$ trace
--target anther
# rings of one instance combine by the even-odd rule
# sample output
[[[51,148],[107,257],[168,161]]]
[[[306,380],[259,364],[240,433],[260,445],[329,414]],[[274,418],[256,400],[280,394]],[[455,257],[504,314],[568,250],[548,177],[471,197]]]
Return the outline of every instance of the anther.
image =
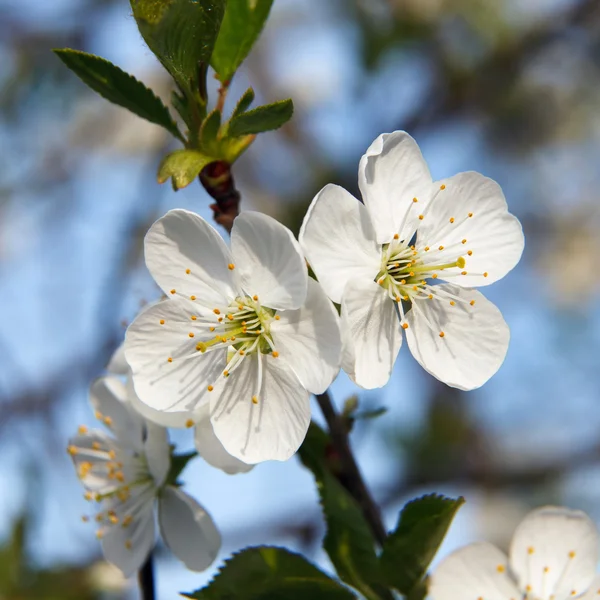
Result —
[[[408,322],[407,324],[406,322],[402,324],[402,328],[406,330],[407,329],[409,328]]]
[[[472,256],[473,253],[472,250],[468,250],[467,253],[469,256]]]
[[[440,245],[438,249],[439,251],[440,249],[440,251],[444,249],[444,246],[442,245]]]
[[[171,292],[170,293],[173,295],[177,292],[175,291],[177,290],[173,289],[169,291]]]
[[[413,199],[413,203],[417,203],[418,201],[418,200],[415,196]]]
[[[462,244],[466,244],[467,243],[467,239],[463,239],[461,242]]]
[[[272,354],[273,358],[275,358],[279,357],[279,352],[277,351],[273,351]]]
[[[527,548],[527,553],[530,555],[534,554],[535,550],[533,546],[531,546]]]
[[[462,270],[461,275],[465,276],[463,275],[467,275],[467,271],[463,271]]]
[[[404,279],[402,279],[400,283],[401,285],[405,285],[406,284],[406,280]]]
[[[160,325],[164,325],[165,324],[165,320],[163,319],[162,319],[159,321]]]
[[[189,428],[193,427],[194,423],[195,422],[191,419],[188,419],[185,424],[186,428]]]
[[[235,341],[236,339],[235,335],[234,337],[233,335],[230,339],[231,341]]]
[[[425,252],[429,251],[430,247],[429,249],[429,246],[426,246],[424,249],[424,251],[427,251]]]
[[[442,331],[439,332],[439,337],[441,338],[445,337],[445,333]]]
[[[229,376],[229,372],[228,370],[224,370],[223,372],[223,376],[227,377]]]
[[[473,213],[471,212],[469,212],[468,215],[469,218],[473,217]]]
[[[97,451],[101,449],[101,445],[99,442],[95,441],[92,444],[92,449]]]
[[[195,295],[191,295],[190,298],[190,300],[194,301],[196,300],[196,296]]]
[[[230,270],[234,270],[235,269],[235,265],[233,263],[229,263],[228,265],[228,269]]]
[[[80,425],[78,428],[78,432],[80,435],[84,435],[87,433],[88,429],[85,425]]]
[[[483,275],[484,277],[488,277],[488,272],[484,272]]]
[[[187,335],[191,338],[195,337],[195,334],[192,332],[191,332]]]
[[[280,320],[280,316],[278,315],[276,315],[275,318],[275,320],[279,321]]]
[[[112,423],[112,418],[109,416],[105,416],[103,420],[104,424],[108,426],[110,426]]]
[[[568,553],[568,557],[571,559],[575,558],[576,554],[576,552],[575,551],[571,551]]]
[[[207,388],[208,392],[212,392],[214,389],[215,388],[211,385],[208,385]]]
[[[452,301],[451,299],[450,304],[451,306],[455,306],[455,301]]]
[[[114,525],[118,524],[119,520],[117,516],[113,514],[109,516],[109,518],[110,522]]]
[[[94,413],[95,418],[98,420],[102,420],[103,416],[101,412],[97,410]]]
[[[228,314],[227,317],[231,322],[234,318],[232,314]]]
[[[188,270],[187,268],[185,272],[187,272],[185,273],[189,275],[191,272],[192,271],[188,268]]]
[[[422,214],[418,216],[419,220],[423,220],[424,219],[424,215]]]
[[[127,550],[131,550],[132,548],[132,542],[129,538],[128,540],[126,540],[124,545]]]
[[[256,405],[257,403],[258,405],[258,397],[256,396],[252,396],[252,403]]]
[[[244,356],[245,355],[245,351],[243,350],[239,350],[239,354],[240,356]]]
[[[84,499],[87,501],[92,501],[94,497],[94,495],[92,492],[88,491],[84,493]]]
[[[191,315],[191,320],[196,321],[197,319],[198,318],[194,315]]]
[[[121,525],[122,525],[123,528],[127,528],[132,522],[133,521],[133,517],[130,515],[126,515],[123,520]]]
[[[446,188],[445,184],[443,184],[440,186],[440,190],[444,190]]]
[[[219,323],[223,321],[223,317],[219,317],[218,320]]]
[[[496,569],[498,573],[503,573],[505,570],[505,566],[501,564],[499,564]]]
[[[90,521],[89,516],[85,515],[84,514],[81,518],[82,522],[86,523]]]
[[[435,272],[433,275],[432,273],[432,278],[435,279],[439,278],[438,277],[438,276]]]
[[[259,296],[255,295],[254,294],[253,299],[255,302],[258,301],[258,297]]]
[[[400,239],[399,238],[399,234],[397,233],[395,234],[394,234],[393,238],[396,240]]]
[[[431,299],[429,300],[433,299],[433,294],[429,294],[428,297],[428,299]]]
[[[452,216],[449,220],[449,221],[451,224],[455,222],[454,216],[453,218]]]
[[[471,300],[470,303],[471,306],[474,306],[475,304],[475,300]]]
[[[174,362],[173,361],[172,357],[168,357],[167,361],[170,363]]]
[[[96,531],[96,538],[100,540],[101,539],[103,538],[104,534],[103,530],[100,530]]]
[[[213,326],[209,327],[209,329],[212,333],[213,332],[215,331],[215,327],[211,327]]]
[[[196,350],[201,352],[205,352],[206,350],[206,344],[205,344],[202,342],[198,342],[196,346]]]
[[[220,310],[218,308],[214,308],[216,309],[213,309],[213,313],[217,315],[221,314],[220,313]]]

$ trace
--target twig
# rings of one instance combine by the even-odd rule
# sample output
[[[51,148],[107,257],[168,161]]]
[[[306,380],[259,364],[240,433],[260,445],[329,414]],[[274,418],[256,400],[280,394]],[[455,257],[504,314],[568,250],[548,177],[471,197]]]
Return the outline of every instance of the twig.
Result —
[[[381,517],[380,511],[365,483],[350,447],[346,426],[335,409],[327,391],[316,396],[322,412],[327,422],[333,444],[339,456],[342,468],[342,472],[338,476],[341,482],[357,501],[361,507],[364,515],[378,543],[382,545],[387,536]]]
[[[140,590],[141,600],[155,600],[154,568],[153,567],[153,557],[152,552],[150,552],[146,561],[138,573],[138,581]]]
[[[216,161],[206,166],[201,172],[199,176],[200,182],[211,197],[217,201],[209,207],[214,211],[213,219],[230,233],[235,218],[239,212],[240,195],[236,188],[231,171],[231,165],[225,161]]]

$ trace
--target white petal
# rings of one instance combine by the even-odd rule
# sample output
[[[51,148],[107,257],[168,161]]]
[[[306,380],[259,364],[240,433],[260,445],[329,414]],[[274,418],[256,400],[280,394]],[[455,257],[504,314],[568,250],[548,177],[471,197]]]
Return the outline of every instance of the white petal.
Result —
[[[163,484],[169,471],[171,462],[171,453],[167,431],[164,427],[148,422],[146,425],[146,438],[144,442],[144,449],[149,470],[154,479],[156,486],[159,487]]]
[[[396,131],[392,133],[380,135],[371,145],[361,159],[359,166],[359,185],[363,199],[373,222],[379,243],[389,243],[395,233],[400,234],[400,240],[410,236],[419,222],[418,215],[424,211],[431,194],[431,176],[427,165],[415,140],[404,131]],[[417,198],[418,202],[414,203],[413,198]]]
[[[116,376],[105,376],[94,381],[90,390],[90,401],[99,419],[111,429],[121,444],[127,446],[138,449],[140,448],[143,440],[143,421],[129,405],[126,385]]]
[[[454,552],[442,561],[431,575],[428,592],[428,596],[433,600],[476,600],[480,598],[487,600],[517,600],[523,597],[507,574],[507,559],[504,553],[491,544],[487,543],[475,543],[462,548]]]
[[[202,571],[210,566],[218,554],[221,544],[221,536],[210,515],[191,497],[178,488],[168,485],[162,492],[159,501],[159,524],[162,538],[176,556],[192,571]]]
[[[124,351],[124,343],[121,343],[115,351],[111,357],[109,362],[107,366],[107,370],[110,374],[119,375],[124,375],[128,374],[129,370],[129,366],[126,361]]]
[[[258,295],[261,304],[274,309],[297,309],[304,303],[307,291],[307,270],[300,246],[293,236],[291,231],[271,217],[257,212],[248,211],[243,213],[235,219],[231,235],[231,246],[236,270],[239,274],[245,292],[249,295]]]
[[[200,456],[209,464],[229,474],[234,474],[247,472],[252,469],[254,465],[247,464],[230,455],[216,436],[210,418],[210,412],[208,407],[204,407],[200,410],[195,430],[194,440],[196,448]]]
[[[341,337],[338,314],[332,303],[327,297],[319,284],[311,278],[308,283],[308,292],[306,303],[302,308],[292,311],[281,311],[279,320],[272,321],[271,330],[275,347],[279,353],[280,359],[286,361],[306,389],[315,394],[322,393],[327,389],[339,372],[341,356]]]
[[[481,386],[500,368],[507,352],[510,335],[509,329],[497,307],[477,291],[448,284],[433,287],[434,299],[417,300],[406,315],[409,328],[405,331],[409,347],[414,357],[426,371],[449,386],[465,390],[471,390]],[[450,297],[444,296],[442,290],[451,293],[456,298],[454,307],[450,305]],[[469,305],[474,299],[475,305]]]
[[[286,460],[294,454],[304,439],[310,422],[310,410],[309,395],[285,362],[271,356],[254,354],[248,357],[240,367],[229,377],[219,400],[211,401],[211,419],[216,435],[230,454],[249,464],[254,464],[268,460]],[[259,366],[258,360],[262,361],[262,384],[257,395]],[[256,394],[258,402],[254,404],[251,397]]]
[[[585,513],[560,507],[547,506],[535,510],[528,514],[515,531],[510,550],[510,563],[523,592],[531,586],[531,596],[545,600],[552,596],[557,600],[563,600],[583,593],[589,588],[596,573],[596,566],[598,558],[598,532],[593,522]]]
[[[577,600],[598,600],[598,596],[600,595],[600,575],[596,575],[589,588],[587,592],[583,596],[579,596]]]
[[[136,514],[131,524],[125,528],[120,525],[108,527],[102,540],[102,549],[106,560],[116,566],[128,577],[132,575],[141,568],[155,543],[155,529],[153,507],[153,502],[147,502]],[[127,548],[130,542],[131,547]]]
[[[339,186],[328,184],[314,198],[304,218],[299,237],[300,243],[307,259],[327,295],[335,302],[340,303],[344,289],[348,281],[352,279],[374,280],[380,268],[381,258],[381,247],[375,240],[375,232],[366,207],[344,189]]]
[[[128,397],[131,407],[147,421],[164,427],[181,428],[188,427],[190,420],[195,420],[189,410],[166,412],[152,408],[140,400],[135,391],[132,377],[128,377],[126,384],[128,393]]]
[[[394,303],[383,289],[373,281],[353,280],[346,287],[342,302],[342,312],[344,316],[342,325],[347,324],[349,331],[346,335],[351,339],[354,351],[354,380],[361,387],[371,389],[381,387],[387,383],[402,342],[401,328]]]
[[[227,267],[232,261],[230,252],[223,240],[211,225],[198,215],[189,211],[178,209],[170,211],[152,225],[145,238],[145,258],[147,267],[157,283],[169,298],[183,296],[187,298],[194,295],[207,306],[215,307],[238,295],[237,275]]]
[[[196,350],[196,342],[214,337],[213,333],[209,332],[207,323],[201,320],[191,321],[190,316],[193,312],[193,304],[185,300],[170,300],[151,306],[138,315],[126,332],[125,353],[132,370],[135,390],[140,400],[155,410],[172,413],[188,412],[191,419],[195,410],[202,402],[207,401],[209,393],[207,389],[220,375],[226,364],[226,350],[217,350],[201,353]],[[171,425],[167,418],[163,425]],[[190,332],[195,334],[194,338],[189,337]]]
[[[68,447],[77,449],[71,455],[75,468],[82,484],[89,490],[103,494],[114,490],[117,484],[114,477],[111,481],[108,476],[109,471],[108,464],[112,459],[109,454],[112,450],[116,452],[119,448],[114,439],[102,431],[96,430],[90,430],[85,433],[70,438]],[[88,465],[92,465],[91,470]]]
[[[500,187],[495,181],[475,172],[465,172],[433,184],[437,194],[425,216],[417,236],[417,246],[427,245],[433,248],[445,247],[443,251],[430,252],[428,258],[437,264],[453,262],[461,255],[466,261],[464,268],[453,267],[440,274],[441,279],[446,274],[455,275],[452,282],[465,287],[474,287],[488,285],[502,278],[518,263],[524,249],[524,238],[521,225],[518,219],[508,212],[506,201]],[[458,274],[464,271],[468,274],[463,276]],[[442,184],[446,189],[440,190]]]
[[[342,345],[341,366],[345,373],[349,376],[351,380],[355,382],[356,353],[346,313],[342,311],[340,318],[340,325],[342,337]]]

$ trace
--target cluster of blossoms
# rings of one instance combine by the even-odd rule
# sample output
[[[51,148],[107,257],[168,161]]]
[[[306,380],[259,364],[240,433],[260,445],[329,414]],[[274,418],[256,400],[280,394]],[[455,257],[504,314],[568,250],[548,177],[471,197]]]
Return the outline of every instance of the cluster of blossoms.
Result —
[[[212,226],[199,216],[186,210],[172,210],[153,224],[145,238],[145,264],[166,298],[145,308],[129,326],[122,351],[111,365],[113,374],[94,383],[91,396],[98,417],[111,429],[115,437],[82,429],[69,448],[89,497],[102,503],[98,518],[105,556],[128,574],[139,568],[154,543],[154,507],[157,503],[162,538],[190,569],[206,569],[219,549],[219,534],[207,513],[179,488],[165,427],[194,427],[197,452],[212,465],[229,473],[240,473],[265,460],[288,460],[303,442],[311,419],[310,394],[324,393],[342,367],[361,388],[381,387],[388,381],[405,332],[412,355],[431,374],[451,386],[468,390],[480,386],[498,370],[506,353],[510,333],[498,309],[474,288],[500,280],[520,259],[524,240],[518,220],[509,213],[499,185],[476,173],[463,173],[434,183],[415,141],[403,131],[379,136],[361,159],[358,173],[363,204],[340,187],[328,185],[312,200],[297,242],[289,230],[269,216],[246,211],[234,220],[230,249]],[[307,261],[319,281],[308,277]]]

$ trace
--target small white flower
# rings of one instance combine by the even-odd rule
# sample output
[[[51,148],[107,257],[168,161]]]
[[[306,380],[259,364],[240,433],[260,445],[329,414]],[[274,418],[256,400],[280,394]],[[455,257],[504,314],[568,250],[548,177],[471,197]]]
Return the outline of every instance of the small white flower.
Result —
[[[169,299],[144,310],[127,329],[124,353],[132,370],[135,389],[141,401],[168,417],[170,412],[186,413],[189,420],[198,421],[201,409],[208,403],[214,432],[229,454],[246,463],[253,464],[269,459],[287,460],[303,442],[310,420],[309,392],[321,393],[330,385],[339,370],[341,343],[337,312],[319,285],[308,277],[303,255],[291,232],[272,218],[255,212],[243,212],[234,222],[231,237],[231,251],[213,228],[200,216],[184,210],[173,210],[157,221],[145,237],[145,259],[150,272]],[[206,449],[199,447],[199,451],[206,457]]]
[[[379,135],[361,159],[359,167],[359,183],[364,205],[339,186],[327,185],[314,199],[305,218],[300,235],[300,245],[325,291],[334,302],[341,303],[345,339],[342,367],[363,388],[381,387],[387,382],[402,342],[402,328],[412,354],[429,373],[451,386],[467,390],[481,386],[497,371],[504,359],[508,346],[509,330],[498,309],[473,287],[487,285],[501,278],[515,266],[522,253],[524,242],[520,222],[507,211],[506,201],[497,183],[475,172],[460,173],[448,179],[433,182],[427,166],[415,141],[405,131]]]
[[[458,550],[443,560],[431,576],[428,594],[433,600],[566,600],[575,597],[586,600],[599,597],[600,591],[600,578],[595,574],[598,557],[598,533],[594,524],[584,512],[549,506],[531,511],[515,530],[508,557],[494,545],[487,543],[475,543]]]
[[[155,505],[157,505],[161,537],[179,559],[191,570],[198,571],[206,569],[215,559],[221,544],[220,535],[210,515],[190,496],[166,480],[171,464],[171,452],[166,429],[143,419],[131,407],[126,386],[118,377],[108,376],[95,381],[91,389],[91,401],[96,417],[112,431],[114,437],[99,430],[89,430],[84,426],[80,426],[78,435],[70,440],[68,451],[74,462],[78,475],[86,489],[86,500],[99,502],[100,510],[94,518],[99,525],[97,535],[101,541],[105,558],[129,576],[141,567],[155,544]]]

